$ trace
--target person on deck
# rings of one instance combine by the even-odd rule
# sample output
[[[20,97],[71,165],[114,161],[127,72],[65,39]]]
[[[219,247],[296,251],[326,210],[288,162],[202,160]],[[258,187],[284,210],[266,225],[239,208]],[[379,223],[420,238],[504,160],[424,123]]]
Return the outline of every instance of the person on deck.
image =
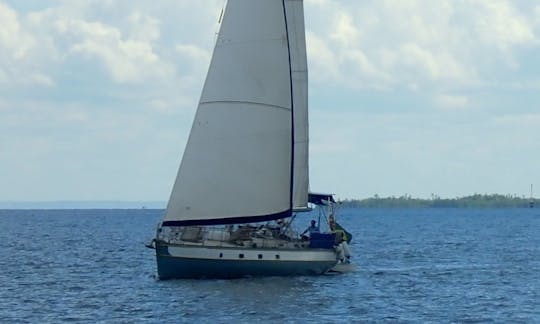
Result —
[[[320,231],[318,226],[317,225],[315,220],[311,220],[311,224],[310,225],[301,235],[302,238],[306,238],[308,237],[304,234],[309,233],[310,235],[313,233],[319,233]]]

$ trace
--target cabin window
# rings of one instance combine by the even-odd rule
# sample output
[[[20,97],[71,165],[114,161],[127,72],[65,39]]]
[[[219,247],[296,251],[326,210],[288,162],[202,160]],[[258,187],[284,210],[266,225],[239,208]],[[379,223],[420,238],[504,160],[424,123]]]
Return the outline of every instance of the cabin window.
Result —
[[[220,253],[219,256],[221,259],[223,257],[223,253]]]
[[[239,254],[239,258],[242,259],[244,258],[244,254]]]
[[[258,256],[258,259],[262,259],[263,257],[262,253],[261,255],[260,253]]]
[[[276,254],[275,257],[276,259],[280,259],[280,255],[278,254]]]

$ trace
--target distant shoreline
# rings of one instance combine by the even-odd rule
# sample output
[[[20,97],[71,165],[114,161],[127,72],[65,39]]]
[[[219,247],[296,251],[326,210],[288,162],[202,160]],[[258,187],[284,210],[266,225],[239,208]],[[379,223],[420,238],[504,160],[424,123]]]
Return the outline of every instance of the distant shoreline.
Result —
[[[342,206],[348,207],[367,208],[530,208],[532,203],[535,208],[540,208],[540,199],[533,199],[509,195],[493,194],[476,194],[468,196],[455,198],[442,198],[434,196],[430,199],[426,199],[414,198],[407,195],[399,197],[380,197],[376,195],[374,197],[363,199],[346,199],[341,202]]]
[[[435,196],[429,199],[414,198],[408,195],[397,197],[380,197],[376,194],[374,197],[361,199],[346,199],[339,201],[343,207],[360,208],[529,208],[532,200],[535,208],[540,208],[540,199],[533,199],[509,195],[493,194],[476,194],[468,196],[455,198],[442,198]],[[167,204],[165,201],[50,201],[34,202],[12,201],[0,202],[0,209],[165,209]]]

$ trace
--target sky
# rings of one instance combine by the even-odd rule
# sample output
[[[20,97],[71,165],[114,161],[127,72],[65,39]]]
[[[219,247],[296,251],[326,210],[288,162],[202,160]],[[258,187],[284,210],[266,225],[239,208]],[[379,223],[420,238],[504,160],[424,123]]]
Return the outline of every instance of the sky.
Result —
[[[406,195],[453,197],[479,193],[496,193],[528,196],[531,183],[540,189],[540,2],[533,0],[373,0],[357,1],[335,0],[304,0],[310,85],[310,186],[313,191],[335,193],[340,199]],[[131,201],[168,200],[196,109],[214,43],[224,0],[170,0],[150,1],[128,0],[0,0],[0,201],[114,200]]]

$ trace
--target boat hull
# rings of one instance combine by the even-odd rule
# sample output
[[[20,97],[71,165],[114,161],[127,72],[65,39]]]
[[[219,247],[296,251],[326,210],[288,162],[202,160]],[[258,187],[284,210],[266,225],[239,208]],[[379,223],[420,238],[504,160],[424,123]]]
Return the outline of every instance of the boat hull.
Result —
[[[163,244],[157,244],[156,249],[157,266],[159,279],[163,280],[170,279],[193,278],[235,278],[253,276],[288,276],[311,275],[320,275],[325,273],[337,263],[335,251],[328,249],[295,249],[297,250],[232,248],[193,246],[175,246]]]

